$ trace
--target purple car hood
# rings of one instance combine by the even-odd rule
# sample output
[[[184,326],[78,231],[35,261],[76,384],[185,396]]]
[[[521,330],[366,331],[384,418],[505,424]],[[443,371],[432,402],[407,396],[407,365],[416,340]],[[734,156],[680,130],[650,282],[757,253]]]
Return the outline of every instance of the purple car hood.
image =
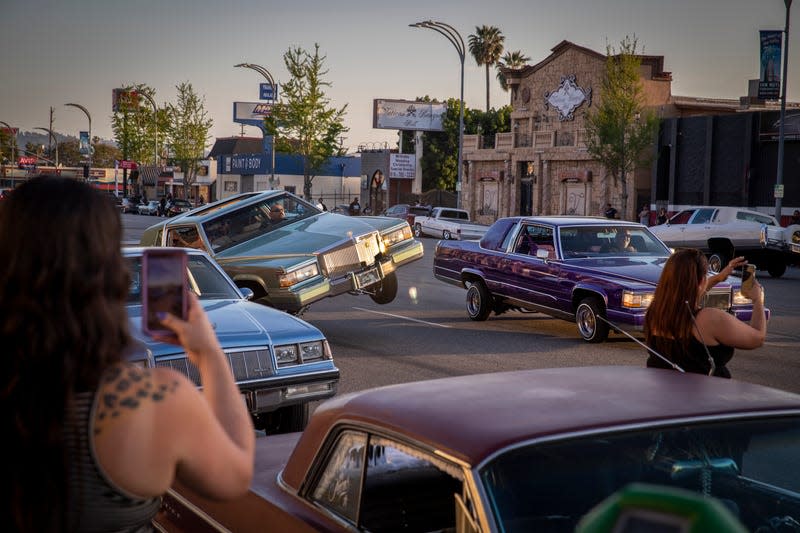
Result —
[[[598,277],[605,277],[622,278],[634,282],[640,282],[653,285],[657,283],[663,270],[663,266],[667,258],[663,257],[605,257],[601,258],[587,258],[564,260],[564,265],[573,268],[578,271],[584,271]]]

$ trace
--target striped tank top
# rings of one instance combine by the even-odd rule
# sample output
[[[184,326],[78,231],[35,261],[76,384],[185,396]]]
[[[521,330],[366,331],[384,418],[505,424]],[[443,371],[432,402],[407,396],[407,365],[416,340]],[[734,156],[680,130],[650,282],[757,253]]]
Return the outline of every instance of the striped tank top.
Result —
[[[76,395],[74,410],[65,417],[65,443],[69,459],[68,477],[70,501],[68,505],[68,517],[71,530],[81,532],[145,532],[154,531],[150,521],[157,513],[161,501],[159,497],[144,499],[130,494],[116,485],[105,475],[95,455],[92,435],[94,423],[95,392],[86,392]]]

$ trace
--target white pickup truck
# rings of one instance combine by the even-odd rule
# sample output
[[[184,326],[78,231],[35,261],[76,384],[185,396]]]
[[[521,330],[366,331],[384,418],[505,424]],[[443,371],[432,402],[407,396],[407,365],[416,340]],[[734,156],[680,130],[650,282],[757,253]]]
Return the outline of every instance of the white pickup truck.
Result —
[[[479,239],[488,231],[489,226],[470,222],[468,210],[443,207],[433,207],[427,216],[421,215],[416,215],[413,228],[415,237],[429,236],[441,238],[447,240],[453,239],[458,240],[470,240]]]
[[[772,277],[779,277],[784,274],[787,266],[800,264],[800,225],[793,225],[786,228],[781,227],[771,215],[740,207],[722,206],[688,206],[672,216],[667,223],[648,228],[653,233],[669,246],[675,248],[697,248],[703,250],[709,256],[709,268],[717,273],[734,256],[743,255],[760,270],[767,270]]]

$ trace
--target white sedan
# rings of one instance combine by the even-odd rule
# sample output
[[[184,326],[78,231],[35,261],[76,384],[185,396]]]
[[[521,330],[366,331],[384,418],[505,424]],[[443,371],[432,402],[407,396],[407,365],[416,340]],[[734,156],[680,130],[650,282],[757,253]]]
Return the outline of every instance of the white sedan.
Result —
[[[151,200],[144,204],[140,204],[137,209],[139,214],[144,215],[157,215],[159,211],[159,201],[155,200]]]
[[[746,208],[729,206],[701,206],[697,207],[687,207],[679,211],[663,224],[648,229],[669,246],[675,248],[696,248],[704,251],[709,256],[709,268],[717,273],[733,257],[743,255],[760,270],[767,270],[772,277],[780,277],[785,272],[787,265],[800,263],[800,247],[795,254],[790,244],[783,241],[784,234],[792,235],[791,228],[781,228],[773,216]]]

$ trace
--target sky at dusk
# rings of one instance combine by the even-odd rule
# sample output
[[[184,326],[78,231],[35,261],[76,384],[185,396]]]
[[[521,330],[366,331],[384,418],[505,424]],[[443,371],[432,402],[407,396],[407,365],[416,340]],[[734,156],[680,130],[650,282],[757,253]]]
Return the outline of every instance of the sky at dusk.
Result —
[[[175,86],[187,80],[203,98],[214,124],[210,134],[216,137],[239,135],[242,127],[232,121],[233,101],[258,102],[258,86],[264,78],[253,70],[232,67],[245,61],[266,67],[279,84],[289,77],[282,58],[287,49],[299,47],[313,52],[315,42],[326,59],[327,94],[336,108],[347,104],[345,146],[352,152],[366,143],[397,143],[397,131],[372,129],[373,99],[411,99],[427,95],[440,101],[459,96],[460,68],[456,50],[445,38],[432,30],[411,28],[408,24],[429,19],[450,23],[465,40],[481,25],[496,26],[505,35],[505,51],[523,51],[533,65],[548,56],[552,47],[565,39],[605,54],[607,44],[616,45],[627,35],[635,35],[647,55],[664,55],[664,69],[673,73],[672,95],[735,99],[747,93],[747,80],[759,77],[759,29],[783,29],[786,10],[782,0],[559,0],[463,1],[303,0],[284,1],[262,0],[0,0],[0,120],[23,130],[49,126],[49,107],[55,108],[54,131],[75,136],[89,125],[81,110],[63,105],[69,101],[86,107],[92,116],[92,135],[113,139],[110,121],[112,88],[141,83],[154,87],[157,105],[176,101]],[[789,43],[788,98],[800,101],[800,8],[796,6]],[[485,108],[485,72],[468,53],[465,65],[465,100],[468,108]],[[510,94],[502,91],[492,69],[490,103],[495,109],[509,103]],[[260,136],[258,128],[245,126],[245,135]]]

